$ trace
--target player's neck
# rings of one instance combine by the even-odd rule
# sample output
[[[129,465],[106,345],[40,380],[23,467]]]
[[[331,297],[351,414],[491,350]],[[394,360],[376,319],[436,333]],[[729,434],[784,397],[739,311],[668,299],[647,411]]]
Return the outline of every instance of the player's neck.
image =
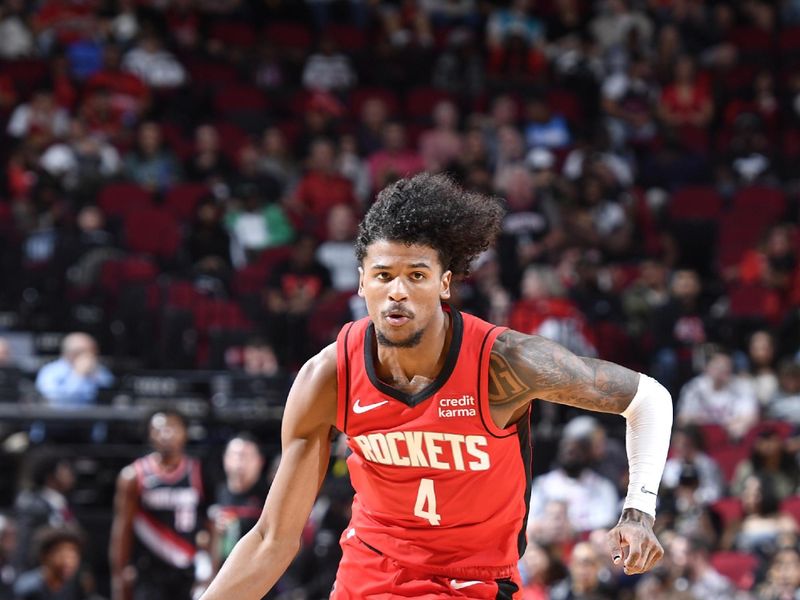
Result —
[[[165,455],[157,452],[155,458],[159,467],[165,471],[171,471],[179,466],[183,458],[183,454],[181,453]]]
[[[422,387],[437,376],[441,372],[452,335],[451,320],[449,314],[442,310],[434,319],[424,333],[421,340],[416,346],[409,348],[401,348],[378,345],[376,370],[380,379],[395,387]],[[413,391],[407,389],[403,391]]]

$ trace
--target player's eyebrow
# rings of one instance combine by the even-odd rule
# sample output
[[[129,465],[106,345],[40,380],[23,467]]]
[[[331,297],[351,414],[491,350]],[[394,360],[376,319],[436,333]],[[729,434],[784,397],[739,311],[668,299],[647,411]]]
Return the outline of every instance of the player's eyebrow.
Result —
[[[410,268],[418,268],[431,269],[431,268],[427,263],[423,262],[415,262],[417,263],[412,263],[407,266]]]
[[[375,264],[371,266],[372,271],[373,270],[388,270],[392,267],[390,267],[386,265],[379,264]]]

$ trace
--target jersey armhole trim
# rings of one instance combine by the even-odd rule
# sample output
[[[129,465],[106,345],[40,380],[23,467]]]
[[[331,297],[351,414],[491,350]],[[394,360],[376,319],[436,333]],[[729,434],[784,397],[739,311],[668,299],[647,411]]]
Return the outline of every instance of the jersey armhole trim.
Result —
[[[337,428],[343,433],[347,434],[346,427],[347,427],[348,405],[350,394],[350,375],[349,336],[355,323],[352,321],[337,341]]]
[[[494,326],[486,332],[480,347],[477,389],[478,393],[478,404],[480,417],[485,430],[495,438],[506,438],[517,434],[517,425],[513,424],[505,429],[498,428],[492,419],[489,400],[490,355],[494,342],[499,335],[506,331],[507,327]]]

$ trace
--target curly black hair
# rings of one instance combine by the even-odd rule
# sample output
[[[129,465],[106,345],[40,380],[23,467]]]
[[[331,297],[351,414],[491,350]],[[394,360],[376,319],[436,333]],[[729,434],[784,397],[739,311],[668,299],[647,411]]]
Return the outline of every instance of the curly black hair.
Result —
[[[487,249],[499,232],[504,210],[500,199],[461,189],[452,179],[445,175],[423,173],[407,179],[401,179],[384,188],[360,224],[355,244],[356,255],[359,263],[365,258],[368,246],[378,240],[401,242],[407,245],[417,244],[429,246],[436,250],[444,269],[449,270],[456,276],[468,275],[471,262],[479,254]]]

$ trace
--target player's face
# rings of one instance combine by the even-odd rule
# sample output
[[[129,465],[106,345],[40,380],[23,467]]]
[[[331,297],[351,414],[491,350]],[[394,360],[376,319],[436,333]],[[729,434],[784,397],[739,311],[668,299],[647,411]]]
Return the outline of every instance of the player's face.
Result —
[[[150,422],[150,440],[152,445],[157,452],[163,455],[176,455],[182,453],[185,447],[187,440],[187,434],[186,429],[183,423],[178,417],[161,413],[157,413],[152,418]]]
[[[233,493],[242,493],[254,485],[260,476],[263,466],[263,459],[256,445],[247,440],[235,438],[228,443],[223,459],[223,463],[229,487]]]
[[[404,348],[414,347],[420,342],[429,323],[440,309],[440,302],[450,297],[451,272],[443,270],[438,254],[435,249],[424,245],[408,245],[398,242],[378,240],[368,246],[367,253],[359,270],[359,295],[365,299],[369,315],[375,327],[378,343],[384,346]]]

